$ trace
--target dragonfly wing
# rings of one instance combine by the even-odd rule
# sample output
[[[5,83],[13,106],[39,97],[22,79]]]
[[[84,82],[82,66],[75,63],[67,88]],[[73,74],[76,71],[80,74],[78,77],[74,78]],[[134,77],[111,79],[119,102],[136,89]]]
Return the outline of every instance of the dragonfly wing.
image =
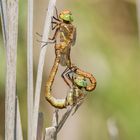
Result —
[[[75,45],[77,33],[76,28],[74,28],[73,36],[72,45],[73,47]]]
[[[73,113],[72,114],[73,116],[82,104],[84,101],[85,100],[82,100],[78,103],[77,103]]]
[[[70,46],[68,49],[67,47],[63,53],[61,53],[60,64],[63,66],[69,66],[71,62],[70,61]]]

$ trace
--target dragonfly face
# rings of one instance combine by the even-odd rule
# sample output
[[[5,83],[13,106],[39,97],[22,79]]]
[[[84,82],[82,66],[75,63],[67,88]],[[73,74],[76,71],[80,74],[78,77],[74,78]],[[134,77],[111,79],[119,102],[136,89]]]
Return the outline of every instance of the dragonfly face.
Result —
[[[72,22],[73,21],[73,17],[71,11],[67,10],[62,11],[59,15],[59,18],[62,20],[69,22]]]
[[[74,79],[74,83],[78,86],[82,88],[85,88],[87,85],[87,81],[83,76],[77,75]]]

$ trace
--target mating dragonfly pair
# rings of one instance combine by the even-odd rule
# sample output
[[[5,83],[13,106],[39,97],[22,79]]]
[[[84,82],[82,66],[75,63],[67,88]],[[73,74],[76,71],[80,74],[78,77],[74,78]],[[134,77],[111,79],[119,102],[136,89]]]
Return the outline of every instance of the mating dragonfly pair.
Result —
[[[80,106],[87,94],[86,91],[92,91],[95,89],[96,85],[96,80],[93,76],[93,75],[78,68],[78,67],[71,63],[70,53],[71,51],[71,46],[75,45],[76,37],[76,29],[74,25],[72,24],[73,20],[73,18],[72,13],[68,10],[66,10],[62,11],[59,15],[57,10],[55,7],[56,14],[56,18],[54,15],[52,18],[52,23],[51,21],[52,29],[53,31],[54,29],[54,34],[52,38],[49,38],[49,42],[47,42],[43,45],[47,45],[49,43],[54,43],[55,53],[55,60],[52,68],[47,81],[46,86],[45,97],[48,102],[53,106],[60,109],[66,108],[69,106],[75,106],[75,112],[79,106]],[[58,70],[59,64],[67,68],[64,71],[61,75],[65,82],[70,88],[69,92],[64,99],[56,99],[52,94],[52,86],[54,82],[55,77]]]

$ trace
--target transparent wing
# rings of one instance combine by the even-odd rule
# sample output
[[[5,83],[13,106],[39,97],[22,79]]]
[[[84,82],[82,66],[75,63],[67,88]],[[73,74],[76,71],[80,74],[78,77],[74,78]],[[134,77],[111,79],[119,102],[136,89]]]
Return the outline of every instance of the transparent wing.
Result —
[[[76,28],[74,28],[73,36],[72,45],[73,47],[75,45],[77,33]]]
[[[73,112],[72,114],[73,116],[82,104],[83,104],[84,100],[82,100],[78,103],[77,103]]]

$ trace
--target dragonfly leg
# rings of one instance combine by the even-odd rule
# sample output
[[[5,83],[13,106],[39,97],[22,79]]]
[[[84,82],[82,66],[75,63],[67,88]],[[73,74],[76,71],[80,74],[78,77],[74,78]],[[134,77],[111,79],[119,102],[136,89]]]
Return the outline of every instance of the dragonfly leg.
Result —
[[[49,44],[53,44],[56,43],[56,40],[53,36],[53,39],[49,38],[49,40],[54,40],[52,42],[48,41],[48,42],[40,40],[37,39],[36,41],[40,43],[44,43],[44,46],[43,44],[42,48],[47,45]],[[43,36],[37,32],[36,33],[37,35],[41,37]]]
[[[51,19],[51,29],[53,30],[60,24],[57,22],[53,21],[53,16]],[[56,24],[55,25],[55,26],[52,25]]]
[[[54,34],[52,38],[49,38],[49,40],[56,40],[57,35],[60,28],[58,27],[57,27]]]
[[[67,67],[61,75],[61,76],[67,85],[71,88],[71,87],[68,81],[70,81],[72,85],[74,84],[73,81],[74,81],[73,78],[73,74],[72,75],[72,77],[70,77],[70,74],[73,73],[74,73],[75,69],[74,69],[71,67]],[[66,80],[66,78],[67,78],[67,79]]]
[[[42,48],[47,45],[49,44],[53,44],[56,43],[56,40],[55,40],[51,42],[47,41],[49,42],[37,40],[37,42],[41,43],[45,43],[44,44],[41,48]]]
[[[60,21],[58,17],[57,19],[54,15],[53,18],[54,19],[57,21]]]
[[[36,36],[37,34],[39,37],[43,37],[42,36],[40,33],[36,32]]]
[[[69,70],[68,66],[61,75],[61,76],[67,85],[71,88],[71,87],[68,81],[65,76],[66,76],[66,74]]]
[[[56,28],[59,24],[56,22],[52,22],[52,26],[52,30],[56,29]],[[55,25],[54,27],[53,25],[54,23]]]
[[[69,82],[70,80],[73,86],[74,84],[74,78],[73,74],[74,76],[74,72],[71,68],[70,71],[68,71],[65,75],[69,80]],[[73,73],[72,74],[72,75],[69,74]]]

